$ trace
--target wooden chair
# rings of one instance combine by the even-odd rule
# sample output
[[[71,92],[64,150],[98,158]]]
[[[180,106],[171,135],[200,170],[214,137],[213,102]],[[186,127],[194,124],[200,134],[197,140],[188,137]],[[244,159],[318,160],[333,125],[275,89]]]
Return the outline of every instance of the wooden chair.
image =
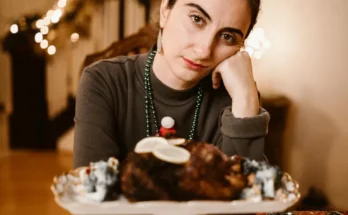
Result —
[[[82,74],[83,69],[87,66],[99,60],[111,58],[122,55],[133,55],[137,54],[146,53],[156,43],[157,37],[157,32],[156,28],[152,25],[148,25],[139,30],[138,32],[124,39],[117,41],[113,43],[106,49],[99,52],[87,55],[82,65],[81,72]]]

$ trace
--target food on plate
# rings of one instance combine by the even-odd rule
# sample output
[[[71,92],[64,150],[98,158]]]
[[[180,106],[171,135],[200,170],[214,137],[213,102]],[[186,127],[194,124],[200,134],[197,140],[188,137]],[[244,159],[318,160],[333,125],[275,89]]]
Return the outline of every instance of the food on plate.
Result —
[[[186,151],[191,155],[186,163],[178,163],[167,161],[170,159],[162,159],[154,153],[143,154],[131,153],[123,163],[120,176],[122,193],[131,201],[164,200],[184,201],[209,199],[216,200],[231,200],[236,198],[246,184],[246,178],[240,174],[234,175],[230,168],[232,163],[232,160],[211,144],[194,142],[191,142],[182,147],[172,146]]]
[[[212,144],[201,142],[188,141],[181,138],[165,139],[161,137],[148,137],[138,142],[133,152],[129,153],[126,159],[119,165],[117,158],[110,158],[107,162],[103,161],[91,163],[89,167],[80,168],[55,178],[52,188],[53,193],[62,200],[82,202],[99,202],[118,199],[120,193],[131,202],[158,200],[182,201],[199,200],[218,200],[222,201],[241,200],[256,202],[271,200],[293,201],[299,199],[298,183],[291,178],[289,174],[282,172],[279,167],[271,165],[264,161],[259,162],[239,156],[229,157]]]
[[[54,181],[51,187],[52,192],[63,201],[90,202],[100,202],[104,201],[117,199],[119,192],[119,163],[116,158],[110,157],[107,162],[103,161],[92,163],[87,167],[83,167],[67,173],[61,175],[54,178]]]
[[[134,152],[139,153],[148,153],[152,152],[155,147],[159,145],[168,145],[168,143],[166,139],[161,137],[147,137],[139,141],[135,147]]]

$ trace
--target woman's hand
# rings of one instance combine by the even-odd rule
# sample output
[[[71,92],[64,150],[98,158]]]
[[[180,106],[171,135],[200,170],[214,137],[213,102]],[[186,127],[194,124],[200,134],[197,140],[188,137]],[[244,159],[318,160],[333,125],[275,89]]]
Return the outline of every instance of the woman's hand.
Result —
[[[235,117],[239,118],[248,117],[254,116],[259,114],[259,103],[258,94],[255,82],[253,76],[252,68],[251,59],[248,53],[244,51],[240,51],[223,61],[216,67],[212,74],[213,82],[213,88],[216,89],[219,87],[222,78],[224,84],[227,91],[231,97],[233,102],[232,109],[232,113]]]

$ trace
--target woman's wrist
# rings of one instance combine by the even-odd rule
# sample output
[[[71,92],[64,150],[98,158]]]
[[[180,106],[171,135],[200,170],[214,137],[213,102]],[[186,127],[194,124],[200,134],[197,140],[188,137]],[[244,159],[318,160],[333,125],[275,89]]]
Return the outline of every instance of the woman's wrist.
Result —
[[[254,89],[244,90],[240,92],[236,92],[233,96],[232,101],[232,114],[237,118],[242,118],[255,116],[259,114],[259,107],[260,109],[258,94],[256,88]]]

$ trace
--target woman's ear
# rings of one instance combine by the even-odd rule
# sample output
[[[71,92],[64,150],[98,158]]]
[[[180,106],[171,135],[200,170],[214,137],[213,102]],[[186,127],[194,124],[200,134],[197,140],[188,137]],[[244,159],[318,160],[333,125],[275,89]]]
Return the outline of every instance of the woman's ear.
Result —
[[[170,10],[170,8],[168,6],[169,0],[162,0],[160,8],[160,28],[164,28],[165,24],[167,21]]]

